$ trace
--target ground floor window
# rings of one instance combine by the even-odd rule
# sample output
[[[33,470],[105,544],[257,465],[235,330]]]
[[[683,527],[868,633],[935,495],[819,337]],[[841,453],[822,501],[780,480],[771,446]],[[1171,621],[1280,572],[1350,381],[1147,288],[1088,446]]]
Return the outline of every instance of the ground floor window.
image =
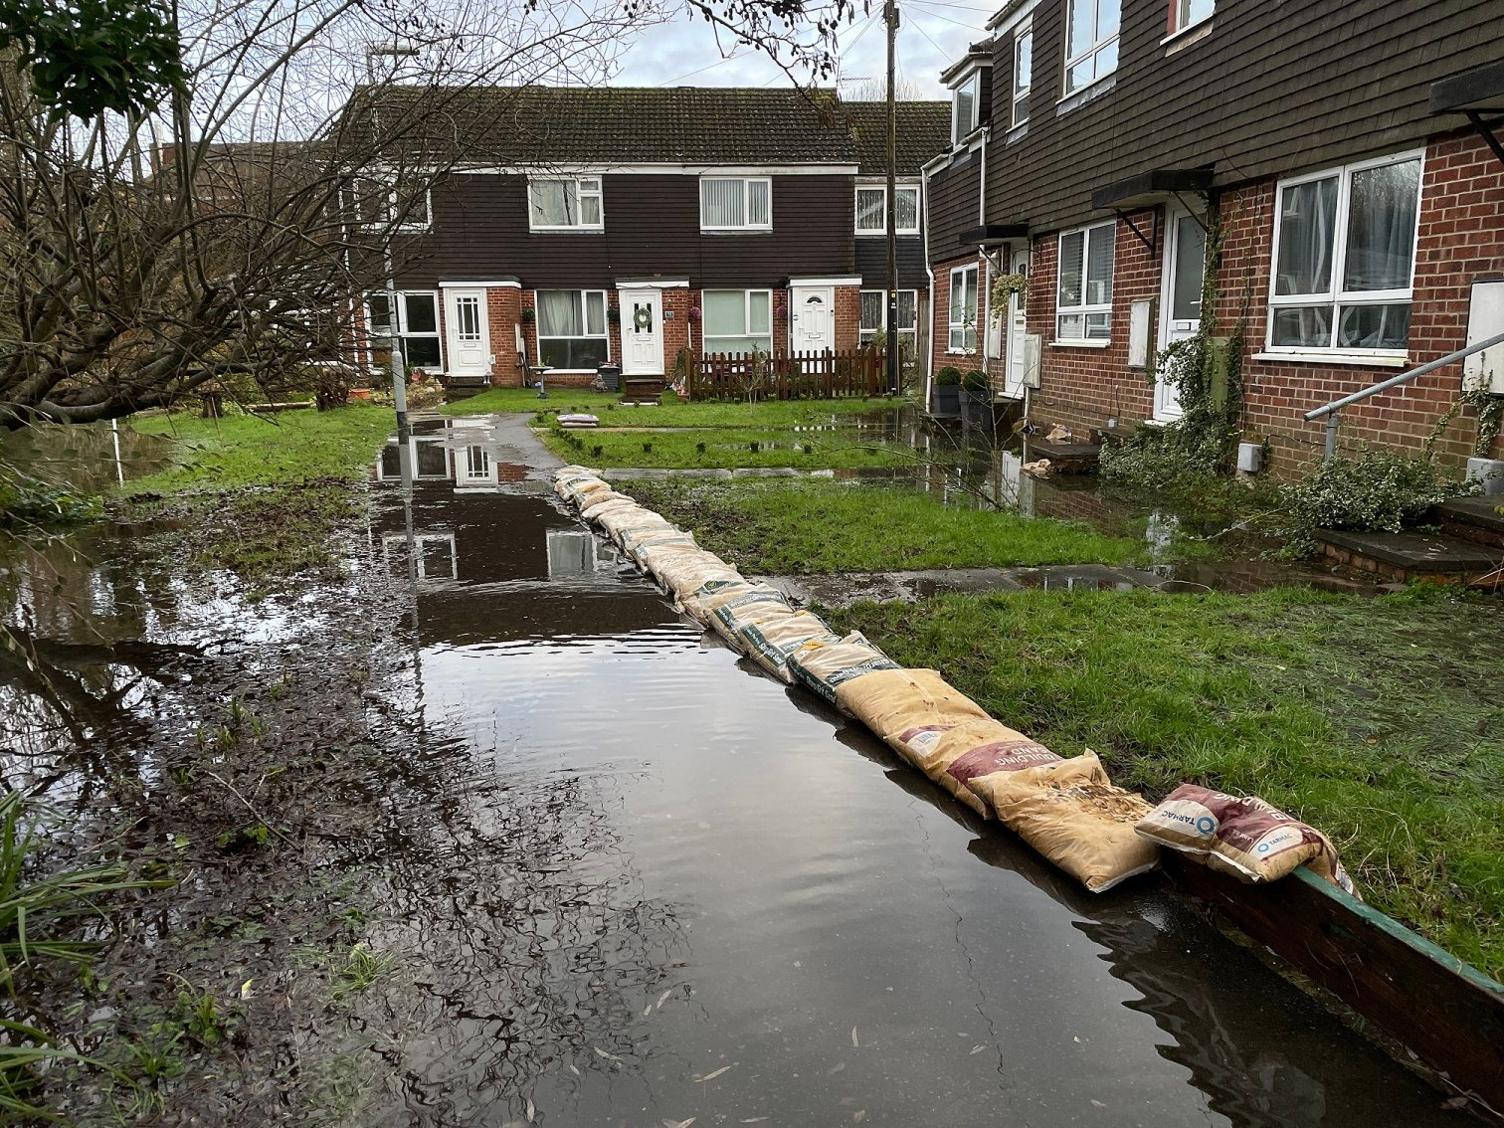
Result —
[[[977,345],[977,290],[978,268],[975,264],[954,269],[950,273],[950,282],[948,302],[948,350],[954,352],[974,352]]]
[[[405,367],[439,371],[442,366],[438,321],[438,294],[432,291],[395,292],[373,292],[367,296],[366,307],[368,333],[372,350],[385,348],[394,331],[400,342]],[[393,326],[393,297],[395,301],[396,322]]]
[[[1109,338],[1115,252],[1115,223],[1107,223],[1060,234],[1057,285],[1057,339],[1067,341],[1074,340],[1105,341]]]
[[[592,371],[609,360],[605,291],[597,290],[538,290],[536,320],[540,363],[554,369],[569,371]]]
[[[702,323],[703,329],[703,350],[707,353],[746,353],[754,351],[772,352],[771,290],[708,290],[703,293]]]
[[[1421,183],[1422,155],[1414,153],[1356,164],[1282,182],[1278,185],[1268,332],[1269,347],[1301,350],[1320,349],[1401,353],[1407,348]]]
[[[887,290],[862,290],[860,297],[860,317],[859,340],[865,346],[886,330],[887,302]],[[917,323],[917,292],[913,290],[898,290],[897,295],[897,321],[896,334],[902,355],[912,355],[916,347]]]

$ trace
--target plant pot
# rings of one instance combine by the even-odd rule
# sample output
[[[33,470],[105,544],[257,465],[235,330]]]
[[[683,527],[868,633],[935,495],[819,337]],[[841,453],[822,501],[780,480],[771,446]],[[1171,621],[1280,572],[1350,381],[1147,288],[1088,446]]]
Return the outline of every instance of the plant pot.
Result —
[[[961,397],[961,407],[964,420],[968,425],[991,428],[993,420],[993,407],[991,394],[964,390]]]
[[[608,363],[598,366],[597,373],[606,390],[614,392],[620,390],[621,374],[621,369],[620,365]]]
[[[934,385],[933,390],[933,412],[935,416],[943,418],[954,418],[960,415],[960,389],[958,385]]]

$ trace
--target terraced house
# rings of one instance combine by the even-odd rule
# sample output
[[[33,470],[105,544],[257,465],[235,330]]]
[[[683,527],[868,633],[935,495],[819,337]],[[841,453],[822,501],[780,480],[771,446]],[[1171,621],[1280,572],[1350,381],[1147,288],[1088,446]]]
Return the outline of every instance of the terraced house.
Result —
[[[932,366],[985,367],[1000,398],[1031,396],[1033,417],[1110,431],[1175,421],[1183,409],[1156,356],[1173,342],[1202,333],[1227,347],[1227,370],[1241,379],[1244,438],[1264,443],[1281,473],[1305,463],[1325,449],[1324,427],[1304,413],[1504,330],[1504,152],[1491,130],[1504,115],[1504,14],[1496,0],[1345,0],[1341,3],[1274,4],[1261,0],[1012,0],[987,23],[990,35],[944,73],[954,99],[949,150],[928,164],[928,252],[934,279]],[[1418,453],[1430,441],[1452,463],[1499,446],[1477,432],[1488,391],[1504,394],[1504,356],[1494,350],[1439,369],[1342,410],[1341,448],[1367,443]],[[1009,276],[1007,307],[989,308],[990,281]],[[1465,385],[1484,389],[1455,411]]]
[[[679,354],[852,350],[886,331],[885,114],[878,103],[844,103],[821,91],[678,88],[500,88],[463,91],[453,98],[453,166],[418,205],[396,263],[397,310],[379,293],[367,301],[364,329],[370,339],[386,338],[394,315],[408,362],[457,383],[521,384],[530,379],[527,366],[546,366],[550,383],[588,384],[602,363],[620,364],[624,378],[672,378]],[[915,353],[927,287],[922,235],[921,165],[945,146],[950,108],[943,101],[900,105],[897,228],[900,236],[899,319],[893,335]],[[433,92],[397,89],[382,98],[433,97]]]

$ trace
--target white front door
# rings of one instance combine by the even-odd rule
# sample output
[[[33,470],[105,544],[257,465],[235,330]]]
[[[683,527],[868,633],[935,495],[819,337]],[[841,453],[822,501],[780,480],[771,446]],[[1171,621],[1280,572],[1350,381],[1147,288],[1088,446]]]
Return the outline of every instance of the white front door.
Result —
[[[1201,223],[1181,206],[1169,205],[1167,209],[1159,339],[1159,349],[1197,334],[1200,324],[1206,233]],[[1156,420],[1168,421],[1179,418],[1182,412],[1177,388],[1156,376],[1154,411]]]
[[[832,287],[796,287],[791,289],[790,337],[792,350],[796,352],[833,350],[835,342],[834,321],[834,292]]]
[[[655,289],[634,289],[620,290],[619,300],[622,341],[622,373],[628,376],[652,376],[664,374],[664,342],[662,322],[662,291]]]
[[[1005,398],[1021,398],[1024,393],[1025,339],[1027,330],[1026,313],[1026,303],[1022,294],[1015,293],[1010,296],[1006,318],[1006,355],[1004,393]],[[1026,247],[1014,253],[1011,264],[1011,272],[1027,277],[1029,269],[1029,251]]]
[[[489,377],[491,366],[488,322],[486,314],[486,293],[484,289],[444,288],[448,364],[446,370],[448,377],[475,378]]]

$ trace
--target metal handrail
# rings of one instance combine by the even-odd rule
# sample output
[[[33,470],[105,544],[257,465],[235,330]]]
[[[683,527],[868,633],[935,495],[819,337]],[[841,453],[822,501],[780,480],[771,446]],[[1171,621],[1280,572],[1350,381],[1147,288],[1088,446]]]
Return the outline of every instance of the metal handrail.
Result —
[[[1305,413],[1303,417],[1308,422],[1327,417],[1324,458],[1328,461],[1335,457],[1339,411],[1345,407],[1409,382],[1421,376],[1480,352],[1504,343],[1504,332],[1495,335],[1391,377]]]

